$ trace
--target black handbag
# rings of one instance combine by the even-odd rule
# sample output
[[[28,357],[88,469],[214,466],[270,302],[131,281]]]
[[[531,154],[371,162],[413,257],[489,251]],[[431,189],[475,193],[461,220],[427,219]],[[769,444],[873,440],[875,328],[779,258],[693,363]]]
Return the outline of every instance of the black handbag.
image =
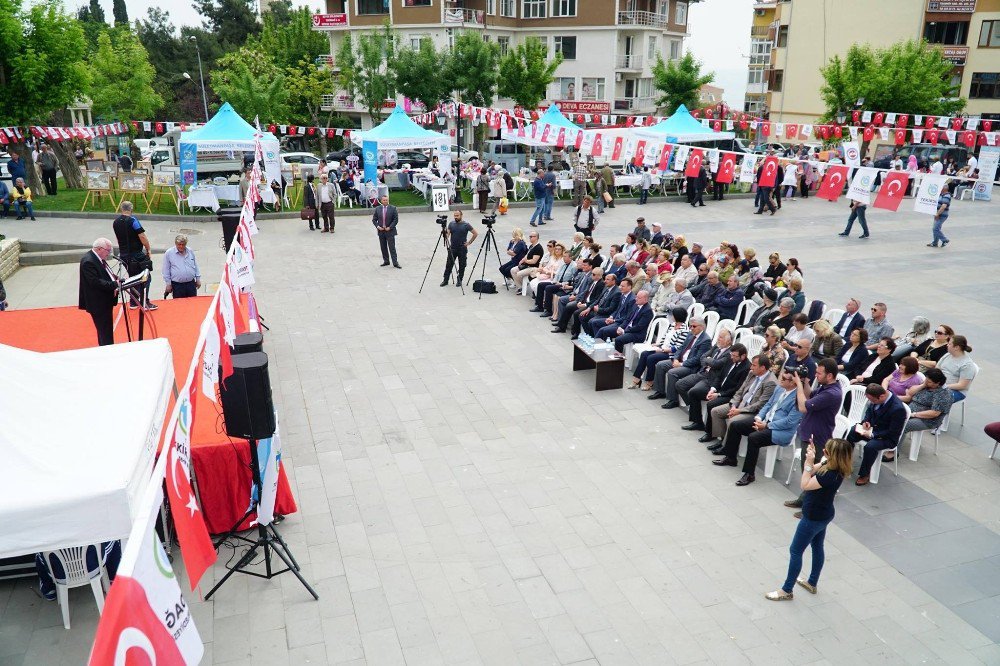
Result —
[[[497,293],[497,287],[493,281],[485,280],[476,280],[473,284],[473,291],[477,293],[489,294],[493,294]]]

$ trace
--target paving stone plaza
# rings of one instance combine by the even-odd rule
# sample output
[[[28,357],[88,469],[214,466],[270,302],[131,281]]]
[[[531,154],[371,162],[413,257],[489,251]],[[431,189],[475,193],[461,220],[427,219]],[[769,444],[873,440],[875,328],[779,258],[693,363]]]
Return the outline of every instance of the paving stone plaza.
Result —
[[[257,238],[257,298],[271,331],[264,337],[289,478],[300,509],[279,526],[321,598],[315,602],[290,575],[267,581],[236,575],[208,603],[187,594],[206,649],[205,664],[531,665],[554,664],[1000,664],[1000,460],[987,460],[993,445],[981,429],[1000,414],[1000,275],[993,261],[1000,244],[1000,203],[955,201],[945,231],[953,242],[945,249],[930,248],[931,218],[913,213],[909,198],[897,213],[869,209],[870,240],[840,238],[848,205],[814,199],[787,201],[777,216],[753,216],[750,199],[734,199],[695,210],[681,203],[623,204],[603,215],[595,237],[606,247],[622,240],[640,214],[709,248],[724,240],[801,260],[806,296],[840,308],[849,297],[884,302],[899,335],[917,314],[967,335],[981,372],[971,390],[963,425],[954,422],[935,455],[927,437],[917,463],[901,457],[898,477],[884,466],[879,484],[858,488],[848,479],[839,492],[818,593],[775,604],[763,598],[784,579],[795,518],[781,503],[794,495],[784,484],[790,456],[779,462],[774,477],[738,489],[736,470],[715,468],[696,434],[684,432],[681,410],[664,411],[638,391],[594,391],[592,372],[572,372],[571,342],[529,311],[529,300],[504,292],[485,296],[438,286],[445,262],[439,251],[422,294],[417,293],[439,230],[431,212],[401,213],[397,245],[403,270],[383,267],[369,217],[341,215],[334,235],[312,232],[298,219],[263,221]],[[85,664],[99,615],[88,588],[71,590],[72,630],[64,630],[57,603],[43,601],[27,579],[0,584],[0,666]],[[76,305],[77,265],[21,268],[5,285],[13,308]],[[220,225],[214,222],[143,222],[154,247],[166,248],[183,228],[210,284],[221,267]],[[111,214],[104,220],[40,218],[36,223],[5,221],[0,230],[10,238],[86,243],[111,234]],[[554,222],[542,228],[542,240],[571,238],[570,207],[557,201]],[[518,207],[496,223],[502,252],[513,226],[526,227],[531,210]],[[233,551],[224,547],[202,590],[222,576]],[[486,274],[500,281],[494,256]],[[466,217],[484,231],[474,210]],[[151,293],[163,293],[159,275]]]

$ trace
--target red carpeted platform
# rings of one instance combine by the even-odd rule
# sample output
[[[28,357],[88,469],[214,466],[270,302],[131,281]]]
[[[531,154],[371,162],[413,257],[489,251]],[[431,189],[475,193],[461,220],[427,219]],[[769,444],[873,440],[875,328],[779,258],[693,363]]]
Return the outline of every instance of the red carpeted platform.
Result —
[[[245,440],[231,439],[224,433],[221,406],[210,401],[198,390],[194,431],[192,435],[192,459],[208,529],[213,533],[226,532],[244,513],[249,503],[250,477],[248,444]],[[5,311],[0,316],[0,343],[39,352],[61,351],[96,346],[96,334],[88,313],[73,307]],[[147,315],[145,339],[160,337],[168,339],[172,349],[177,386],[185,380],[201,323],[212,300],[206,296],[186,299],[158,301],[159,309]],[[275,512],[287,516],[298,510],[283,469],[280,475]],[[142,380],[125,368],[108,368],[109,372],[120,373],[123,383]],[[123,320],[118,322],[115,331],[116,344],[128,341]],[[138,325],[138,312],[130,311],[134,336]],[[173,410],[172,402],[167,414]]]

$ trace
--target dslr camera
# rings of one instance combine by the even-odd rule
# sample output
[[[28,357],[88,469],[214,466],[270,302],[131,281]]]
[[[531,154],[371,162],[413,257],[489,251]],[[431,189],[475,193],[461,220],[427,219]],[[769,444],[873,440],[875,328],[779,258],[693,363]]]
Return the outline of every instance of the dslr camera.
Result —
[[[496,213],[491,214],[482,218],[482,224],[483,224],[489,227],[496,223],[497,217]]]
[[[806,379],[809,374],[809,369],[807,365],[798,365],[793,369],[794,373],[798,375],[802,379]]]

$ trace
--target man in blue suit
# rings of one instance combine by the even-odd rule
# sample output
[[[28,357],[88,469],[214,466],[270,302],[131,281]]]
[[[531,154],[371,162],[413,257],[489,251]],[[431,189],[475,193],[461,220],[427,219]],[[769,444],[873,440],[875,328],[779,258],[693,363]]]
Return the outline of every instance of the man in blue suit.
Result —
[[[571,320],[583,310],[593,306],[598,303],[606,288],[602,269],[594,267],[591,274],[591,285],[588,290],[561,310],[559,317],[552,332],[557,333],[565,332]]]
[[[870,472],[876,458],[884,450],[895,448],[898,444],[904,427],[908,417],[906,408],[897,396],[880,385],[872,383],[866,387],[865,396],[869,403],[867,407],[861,423],[852,428],[847,438],[850,443],[864,442],[863,455],[855,485],[860,486],[868,484]]]
[[[705,323],[703,318],[695,317],[689,321],[689,333],[679,347],[677,352],[673,358],[659,362],[656,366],[654,381],[654,392],[648,399],[654,400],[666,397],[668,401],[661,406],[666,409],[672,409],[679,405],[676,385],[677,381],[696,372],[701,366],[701,359],[711,346],[711,340],[705,331]]]
[[[645,340],[648,327],[653,318],[652,308],[649,304],[649,293],[641,290],[635,296],[635,306],[631,315],[616,330],[614,340],[615,349],[622,354],[625,344],[640,342]]]
[[[628,277],[621,279],[619,288],[621,299],[619,305],[611,314],[603,318],[599,317],[590,321],[588,325],[589,332],[595,337],[602,340],[608,337],[612,338],[617,335],[616,331],[625,320],[632,316],[635,309],[635,296],[632,292],[633,281]]]
[[[792,373],[782,371],[779,386],[758,413],[753,421],[747,420],[734,421],[730,424],[723,444],[717,445],[709,450],[725,457],[713,461],[714,465],[736,467],[740,440],[744,436],[748,436],[748,445],[741,478],[736,482],[736,486],[745,486],[755,481],[755,469],[761,448],[774,445],[787,446],[791,443],[803,415],[798,409],[796,397],[796,385]]]
[[[744,299],[743,289],[739,286],[739,278],[734,274],[729,277],[726,288],[717,294],[713,302],[708,308],[719,313],[721,319],[735,319],[739,305]]]
[[[585,300],[587,295],[594,283],[596,271],[591,269],[591,264],[589,260],[585,259],[579,261],[579,270],[574,280],[571,292],[560,297],[558,300],[555,314],[557,319],[552,321],[555,323],[561,316],[565,308],[570,307],[575,309],[575,304],[577,300],[581,299]]]
[[[849,340],[849,336],[854,329],[863,327],[865,323],[865,319],[859,312],[860,306],[860,302],[857,298],[852,298],[845,304],[845,312],[841,317],[838,322],[834,322],[834,330],[842,337],[845,342]]]
[[[623,296],[621,291],[618,287],[615,275],[607,272],[604,276],[604,289],[596,303],[589,304],[585,307],[576,311],[572,316],[571,331],[573,340],[578,339],[582,327],[587,326],[592,319],[603,319],[611,313],[615,312],[620,305]]]

